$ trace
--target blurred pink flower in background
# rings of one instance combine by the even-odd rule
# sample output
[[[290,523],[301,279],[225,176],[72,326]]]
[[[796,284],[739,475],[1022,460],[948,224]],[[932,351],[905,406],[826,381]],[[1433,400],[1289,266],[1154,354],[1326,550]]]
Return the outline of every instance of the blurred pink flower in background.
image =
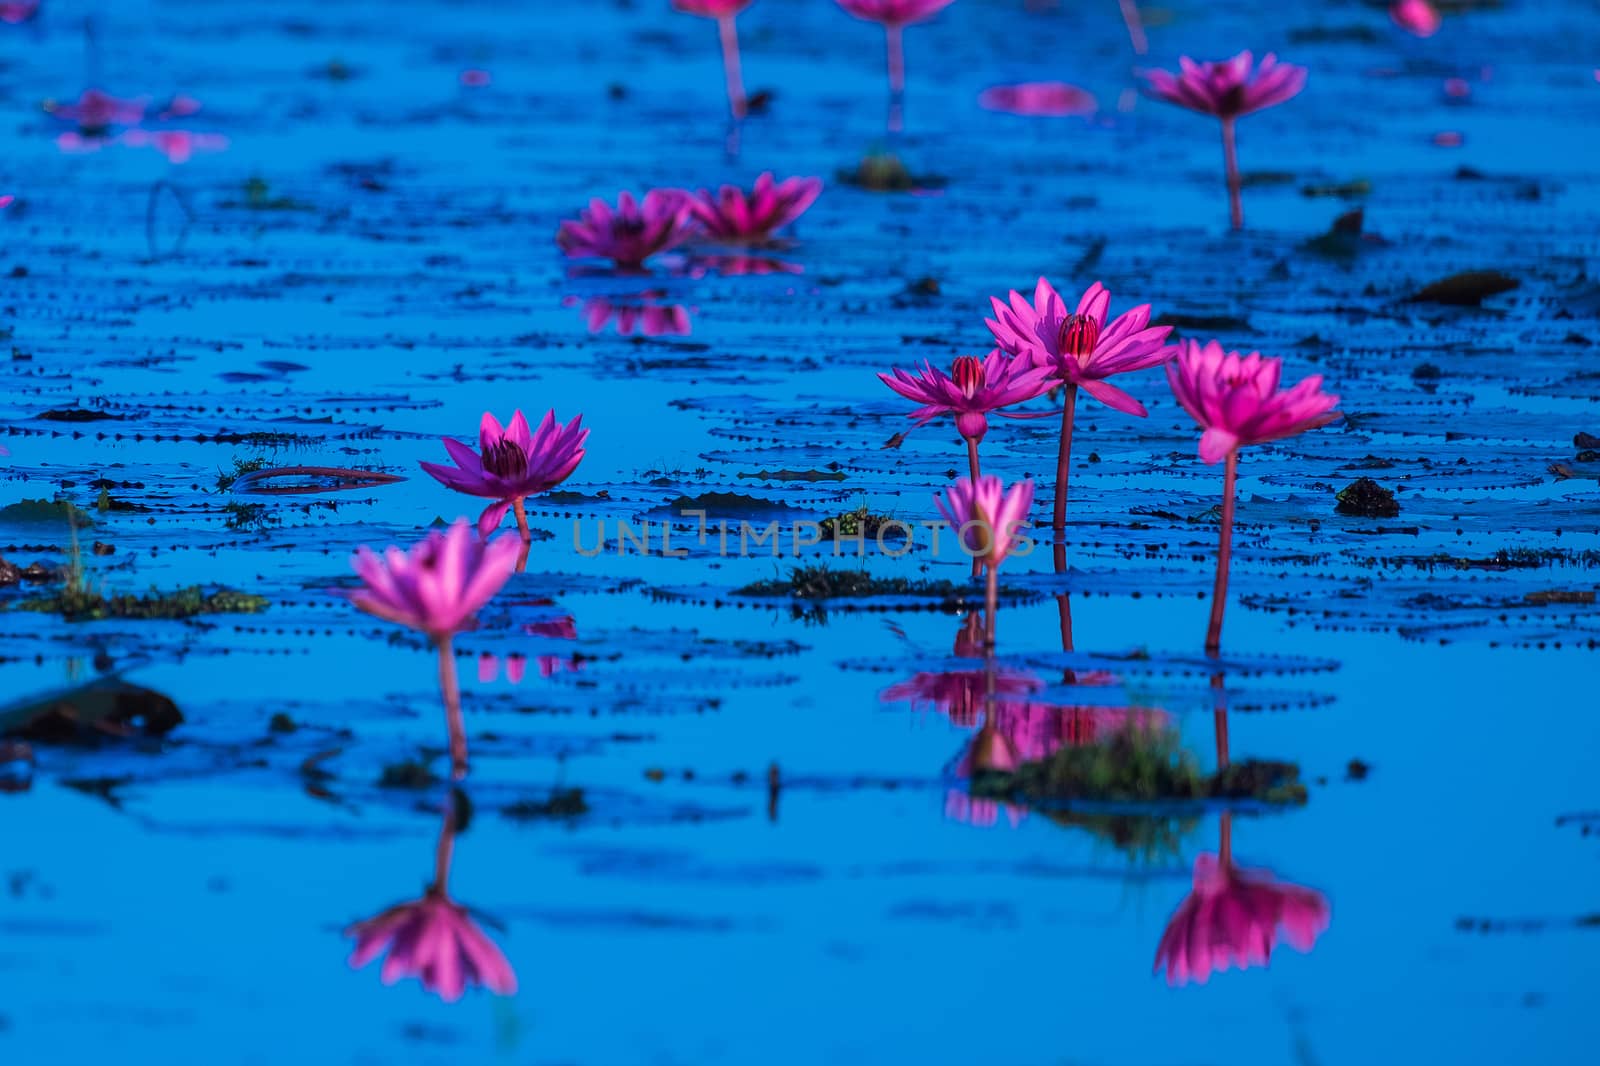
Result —
[[[610,258],[619,268],[638,269],[652,256],[676,247],[689,237],[692,231],[692,213],[689,195],[681,190],[659,189],[648,192],[640,202],[627,192],[621,192],[616,210],[596,197],[577,219],[562,221],[556,239],[563,252],[571,258]]]
[[[48,99],[42,106],[46,112],[59,119],[76,124],[82,133],[100,135],[113,126],[128,126],[137,124],[143,119],[148,102],[146,98],[118,98],[97,89],[88,89],[83,92],[75,103],[64,104]]]
[[[1340,397],[1322,391],[1322,375],[1311,375],[1288,389],[1279,389],[1283,360],[1264,357],[1255,351],[1246,356],[1226,350],[1215,340],[1203,344],[1187,338],[1176,346],[1177,357],[1166,368],[1173,395],[1204,431],[1199,446],[1199,456],[1209,465],[1221,462],[1240,447],[1274,441],[1334,422],[1340,417],[1336,410]]]
[[[459,72],[458,81],[462,86],[471,88],[486,87],[492,83],[492,76],[489,71],[475,68],[470,68]]]
[[[702,188],[691,200],[691,211],[704,233],[713,240],[726,243],[751,243],[768,240],[775,231],[792,222],[805,212],[821,193],[823,186],[819,179],[793,177],[777,183],[770,171],[758,176],[750,193],[731,185],[723,185],[716,195]]]
[[[840,6],[855,17],[892,26],[901,26],[926,20],[955,1],[953,0],[837,0]]]
[[[197,113],[202,109],[202,104],[198,99],[182,94],[175,94],[158,114],[157,117],[164,120],[187,117]]]
[[[990,87],[979,94],[979,105],[987,109],[1019,115],[1054,117],[1091,115],[1097,111],[1098,105],[1094,96],[1087,91],[1063,82],[1035,82]]]
[[[1282,935],[1298,951],[1309,952],[1330,923],[1331,909],[1325,896],[1313,890],[1275,881],[1270,871],[1238,868],[1215,855],[1202,853],[1194,864],[1192,892],[1179,906],[1166,927],[1157,950],[1154,971],[1165,969],[1169,984],[1205,983],[1213,971],[1269,965],[1271,953]]]
[[[215,152],[225,150],[228,144],[227,138],[221,135],[174,130],[157,130],[131,129],[122,134],[118,141],[131,147],[152,147],[161,152],[172,163],[181,164],[189,161],[196,152]]]
[[[1424,38],[1433,36],[1441,28],[1442,18],[1435,6],[1427,0],[1398,0],[1391,4],[1389,10],[1390,16],[1395,25],[1416,36]]]
[[[748,110],[748,102],[744,90],[735,17],[751,4],[752,0],[673,0],[674,8],[688,14],[717,20],[725,71],[725,77],[731,114],[736,121],[745,118]]]
[[[8,0],[0,3],[0,22],[13,25],[21,24],[29,21],[37,15],[41,6],[41,0]]]
[[[14,195],[8,194],[0,196],[0,210],[7,208],[13,203],[15,199]],[[0,445],[0,455],[10,454]]]
[[[442,440],[455,466],[421,462],[424,471],[448,487],[467,494],[494,500],[482,513],[477,525],[480,535],[487,537],[503,520],[508,510],[515,510],[519,531],[524,541],[532,539],[525,515],[525,498],[547,491],[568,478],[584,458],[588,431],[581,428],[581,414],[564,427],[556,421],[553,410],[546,414],[537,431],[531,431],[523,413],[519,409],[504,429],[492,413],[485,412],[480,423],[480,446],[478,451],[448,437]]]

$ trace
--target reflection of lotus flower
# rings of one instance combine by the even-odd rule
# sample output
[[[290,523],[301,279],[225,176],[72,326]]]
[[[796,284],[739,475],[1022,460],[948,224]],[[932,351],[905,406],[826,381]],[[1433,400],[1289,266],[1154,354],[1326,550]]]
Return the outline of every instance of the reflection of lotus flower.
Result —
[[[946,716],[956,725],[967,729],[977,724],[989,693],[988,672],[981,670],[965,671],[921,672],[884,690],[880,696],[880,702],[909,702],[914,710],[932,710]],[[1014,699],[1042,688],[1043,682],[1030,673],[999,669],[994,672],[994,696],[999,699]]]
[[[896,393],[921,405],[908,416],[922,426],[943,415],[954,415],[958,432],[968,443],[970,474],[978,477],[977,447],[987,432],[989,412],[1033,398],[1043,392],[1048,372],[994,350],[983,361],[969,356],[957,357],[949,375],[927,363],[916,376],[896,368],[890,373],[879,373],[878,377]]]
[[[384,984],[393,984],[405,977],[416,976],[426,988],[450,1003],[459,1000],[468,986],[479,985],[505,996],[516,992],[516,977],[506,958],[473,921],[465,909],[443,894],[430,892],[418,901],[394,906],[373,918],[350,926],[345,933],[357,941],[349,961],[352,968],[361,968],[387,950],[381,973]]]
[[[968,778],[977,770],[1014,770],[1023,763],[1043,761],[1060,748],[1102,743],[1118,732],[1133,729],[1149,731],[1165,727],[1169,715],[1163,710],[1137,707],[1062,706],[1008,698],[996,703],[984,726],[958,760],[953,771],[958,778]]]
[[[480,450],[476,452],[466,445],[449,438],[442,440],[456,467],[424,462],[420,466],[442,484],[464,493],[497,501],[485,509],[478,522],[479,534],[487,537],[502,521],[508,510],[515,509],[520,533],[524,541],[532,540],[525,516],[526,497],[547,491],[567,478],[584,458],[588,430],[581,430],[581,414],[565,427],[556,422],[553,410],[547,413],[536,432],[531,432],[524,414],[518,409],[505,429],[491,413],[484,413],[480,426]]]
[[[15,25],[24,23],[34,18],[37,14],[41,4],[41,0],[8,0],[0,4],[0,22]]]
[[[691,233],[691,211],[689,196],[680,190],[660,189],[649,191],[640,202],[629,193],[623,191],[615,211],[601,199],[594,199],[577,221],[567,220],[560,224],[556,243],[571,258],[611,258],[619,268],[639,269],[647,258],[680,245]]]
[[[999,812],[1003,807],[1012,826],[1018,826],[1025,816],[1025,810],[1012,804],[1001,804],[991,799],[972,797],[966,790],[952,789],[947,792],[944,812],[947,819],[982,828],[993,826],[998,820]]]
[[[1095,97],[1084,90],[1063,82],[1037,82],[997,86],[984,90],[979,97],[979,104],[986,109],[1020,115],[1054,117],[1091,115],[1098,109]]]
[[[636,333],[647,337],[664,336],[688,336],[691,332],[691,324],[687,308],[680,304],[661,305],[650,302],[639,304],[614,303],[603,297],[594,297],[583,302],[582,311],[588,331],[599,334],[610,324],[614,323],[617,334],[627,337]]]
[[[1228,61],[1197,63],[1186,57],[1180,59],[1181,70],[1177,76],[1162,70],[1143,71],[1153,94],[1159,98],[1197,112],[1213,115],[1221,120],[1232,228],[1243,228],[1243,219],[1235,137],[1235,122],[1238,117],[1284,102],[1298,94],[1306,84],[1307,72],[1303,67],[1278,63],[1274,55],[1268,54],[1256,68],[1252,53],[1245,51]]]
[[[167,157],[168,161],[177,164],[188,162],[197,151],[213,152],[225,149],[229,141],[221,135],[174,130],[149,131],[143,130],[129,130],[121,136],[122,143],[132,147],[153,147]]]
[[[734,186],[724,184],[716,195],[702,189],[691,202],[692,213],[706,234],[714,240],[729,243],[746,243],[766,240],[777,230],[794,221],[809,208],[822,191],[822,182],[814,178],[790,178],[778,183],[770,171],[758,176],[751,191],[747,192]]]
[[[117,98],[97,89],[88,89],[82,93],[76,103],[66,105],[48,100],[43,107],[53,116],[75,124],[85,133],[101,133],[115,125],[134,125],[142,120],[147,102],[144,98],[130,99]]]
[[[1165,969],[1169,984],[1205,983],[1213,971],[1267,965],[1281,933],[1296,950],[1308,953],[1331,920],[1327,898],[1314,890],[1276,882],[1268,871],[1240,869],[1212,854],[1202,854],[1195,862],[1192,891],[1171,918],[1158,946],[1154,970]]]
[[[689,276],[696,278],[704,277],[710,270],[727,277],[742,276],[766,276],[776,274],[804,274],[803,266],[771,256],[759,255],[711,255],[692,258],[688,271]]]
[[[1199,447],[1200,458],[1211,465],[1223,461],[1240,447],[1274,441],[1337,421],[1338,396],[1321,391],[1322,376],[1308,376],[1286,391],[1279,388],[1283,360],[1264,357],[1255,351],[1244,357],[1236,352],[1227,352],[1214,340],[1204,344],[1187,338],[1176,347],[1177,358],[1167,366],[1168,380],[1179,403],[1204,430]]]

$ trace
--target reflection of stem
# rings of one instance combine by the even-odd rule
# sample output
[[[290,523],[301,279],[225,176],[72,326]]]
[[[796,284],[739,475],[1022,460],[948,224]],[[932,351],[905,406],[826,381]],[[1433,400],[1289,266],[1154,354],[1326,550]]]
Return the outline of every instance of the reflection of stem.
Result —
[[[1228,712],[1222,674],[1216,674],[1211,679],[1211,687],[1215,693],[1214,702],[1214,721],[1217,764],[1219,770],[1227,767],[1230,761],[1229,744],[1229,729]]]
[[[718,23],[730,109],[735,120],[741,120],[747,115],[747,102],[742,81],[740,57],[735,17],[731,14],[718,17]]]
[[[1216,657],[1220,652],[1220,640],[1231,559],[1231,539],[1234,520],[1238,453],[1236,449],[1228,454],[1226,461],[1224,496],[1221,515],[1218,559],[1211,612],[1205,648],[1207,656]]]
[[[903,28],[898,25],[887,25],[886,30],[887,64],[890,93],[889,112],[887,126],[890,133],[899,133],[903,128],[903,101],[905,82],[903,43]]]
[[[1224,870],[1231,869],[1232,864],[1231,851],[1231,832],[1232,820],[1230,811],[1224,811],[1220,816],[1220,838],[1219,851],[1220,863]]]
[[[988,566],[985,602],[986,606],[986,625],[985,648],[987,654],[992,655],[996,646],[996,619],[998,603],[998,568],[991,562]]]
[[[451,637],[445,636],[438,639],[439,671],[441,692],[444,700],[450,741],[453,777],[458,780],[463,779],[467,772],[467,741],[461,707],[459,687]]]
[[[1078,385],[1068,382],[1064,388],[1064,403],[1061,436],[1058,453],[1056,485],[1056,496],[1054,504],[1053,525],[1057,541],[1064,544],[1064,535],[1073,429]]]
[[[1235,230],[1244,228],[1241,197],[1241,180],[1237,160],[1235,132],[1235,118],[1222,118],[1222,135],[1225,160],[1226,177],[1230,202],[1230,217],[1232,226]]]
[[[453,795],[445,802],[444,817],[436,852],[435,874],[432,891],[443,896],[447,891],[447,882],[453,855],[453,849],[458,817],[455,798]]]
[[[158,253],[155,230],[156,212],[160,192],[164,188],[169,190],[185,215],[185,222],[173,249],[175,254],[181,250],[190,227],[194,221],[195,215],[186,195],[180,188],[171,182],[164,179],[153,183],[147,203],[146,222],[147,245],[152,259],[156,258]]]
[[[980,475],[980,465],[977,439],[969,436],[966,440],[968,453],[970,477],[975,487]],[[972,568],[971,573],[974,578],[978,575],[980,563],[975,555],[972,560]]]
[[[1147,54],[1148,44],[1141,17],[1135,0],[1119,0],[1121,10],[1130,38],[1134,51],[1140,55]]]

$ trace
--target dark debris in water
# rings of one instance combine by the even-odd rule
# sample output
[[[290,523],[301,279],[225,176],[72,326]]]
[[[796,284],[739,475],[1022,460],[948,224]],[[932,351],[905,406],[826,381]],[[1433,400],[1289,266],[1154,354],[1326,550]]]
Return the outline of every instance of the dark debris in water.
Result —
[[[98,681],[78,688],[28,699],[0,708],[0,736],[43,744],[95,744],[135,737],[158,737],[166,735],[184,721],[176,703],[161,692],[117,681]]]
[[[1344,515],[1372,518],[1392,518],[1400,515],[1400,507],[1393,492],[1368,477],[1361,477],[1337,493],[1335,511]]]

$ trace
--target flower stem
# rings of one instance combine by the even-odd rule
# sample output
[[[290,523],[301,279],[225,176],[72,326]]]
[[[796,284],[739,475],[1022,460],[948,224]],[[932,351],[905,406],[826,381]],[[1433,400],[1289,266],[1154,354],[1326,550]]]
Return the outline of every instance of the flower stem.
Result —
[[[465,778],[467,771],[467,741],[462,713],[458,679],[451,638],[446,636],[438,639],[439,669],[440,685],[446,712],[452,760],[452,775],[457,781]]]
[[[1056,494],[1054,504],[1053,525],[1056,541],[1064,546],[1066,511],[1075,407],[1078,388],[1077,384],[1067,383],[1064,389],[1064,402],[1061,435],[1059,446],[1056,480]]]
[[[524,498],[519,498],[513,502],[513,508],[520,536],[522,541],[515,572],[519,574],[525,573],[532,542],[531,530],[528,523]]]
[[[998,571],[996,565],[990,564],[987,570],[987,578],[985,598],[986,610],[986,622],[985,645],[986,654],[992,656],[996,646],[996,619],[998,604]]]
[[[1229,452],[1226,460],[1224,494],[1221,515],[1217,569],[1205,649],[1208,656],[1215,657],[1220,654],[1220,641],[1231,559],[1231,541],[1234,521],[1238,454],[1237,449]]]
[[[1132,46],[1136,54],[1143,55],[1147,53],[1148,44],[1141,17],[1135,0],[1119,0],[1121,11],[1126,24]]]
[[[436,894],[446,894],[448,878],[453,856],[454,840],[457,828],[458,814],[455,808],[455,798],[453,794],[445,801],[444,818],[436,851],[435,873],[432,890]]]
[[[1223,811],[1220,816],[1220,842],[1219,851],[1220,863],[1224,869],[1232,869],[1231,830],[1232,824],[1230,811]]]
[[[725,15],[718,18],[718,23],[730,109],[735,120],[742,120],[747,115],[747,103],[742,80],[739,46],[734,15]]]
[[[1231,117],[1221,119],[1226,176],[1230,205],[1230,217],[1232,228],[1238,230],[1244,227],[1241,196],[1241,180],[1237,160],[1235,129],[1235,119]]]
[[[981,472],[978,448],[978,441],[974,438],[968,437],[966,441],[968,454],[970,478],[975,482],[979,479]]]

